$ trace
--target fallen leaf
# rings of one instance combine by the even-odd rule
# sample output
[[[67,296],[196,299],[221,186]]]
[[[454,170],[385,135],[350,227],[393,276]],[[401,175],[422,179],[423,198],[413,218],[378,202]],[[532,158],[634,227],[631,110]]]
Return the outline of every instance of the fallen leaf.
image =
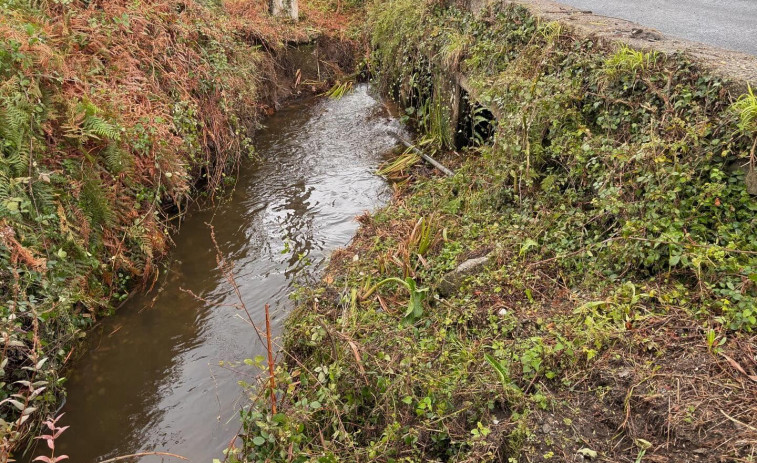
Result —
[[[720,355],[724,357],[730,364],[732,367],[744,375],[751,380],[755,382],[757,382],[757,375],[749,375],[740,364],[730,357],[722,353]]]
[[[352,340],[348,340],[348,344],[349,344],[352,350],[361,374],[365,375],[365,371],[362,365],[362,360],[358,350],[357,346]]]

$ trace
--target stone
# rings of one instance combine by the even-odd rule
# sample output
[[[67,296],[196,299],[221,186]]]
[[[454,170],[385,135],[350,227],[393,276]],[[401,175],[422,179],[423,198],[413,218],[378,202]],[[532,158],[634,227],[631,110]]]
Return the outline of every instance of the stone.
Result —
[[[745,177],[746,189],[749,194],[757,196],[757,170],[750,168]]]
[[[598,456],[597,452],[591,449],[587,448],[583,448],[579,450],[578,450],[577,454],[581,456],[584,460],[589,461],[595,460]]]
[[[455,293],[463,283],[467,277],[479,273],[482,269],[490,260],[489,254],[478,258],[467,260],[459,265],[456,269],[446,274],[443,278],[437,289],[438,294],[443,297],[447,297]]]

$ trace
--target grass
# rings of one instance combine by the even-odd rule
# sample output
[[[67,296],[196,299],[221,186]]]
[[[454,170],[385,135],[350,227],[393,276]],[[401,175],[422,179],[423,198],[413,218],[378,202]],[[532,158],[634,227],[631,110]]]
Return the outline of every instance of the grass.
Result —
[[[750,132],[754,132],[757,127],[755,124],[757,124],[757,99],[750,85],[747,93],[743,95],[733,104],[733,108],[738,114],[742,128]]]
[[[720,82],[682,57],[601,48],[596,42],[538,22],[522,7],[494,7],[478,20],[458,10],[400,0],[374,2],[368,18],[374,49],[372,65],[380,84],[408,113],[421,116],[417,126],[437,137],[439,129],[420,123],[430,107],[442,114],[451,110],[438,85],[450,65],[443,48],[460,36],[471,37],[458,60],[484,104],[500,116],[489,141],[444,159],[457,173],[452,178],[428,178],[422,165],[401,168],[411,180],[398,185],[393,204],[361,219],[361,228],[351,245],[334,255],[321,284],[301,290],[294,296],[299,309],[288,319],[283,362],[276,371],[282,401],[276,416],[255,399],[243,412],[243,446],[232,453],[240,461],[574,461],[580,454],[597,461],[752,461],[757,450],[755,405],[754,312],[757,300],[757,228],[754,216],[757,198],[747,193],[742,166],[750,157],[756,133],[743,129],[738,104]],[[452,291],[439,292],[449,272],[465,261],[486,255],[488,263]],[[407,321],[407,287],[375,282],[407,280],[429,289],[419,316]],[[427,234],[418,231],[427,220],[434,225]]]
[[[344,82],[338,82],[333,85],[329,90],[324,93],[324,95],[330,98],[337,99],[341,99],[345,95],[351,92],[354,86],[354,81],[348,80]]]
[[[655,51],[649,52],[645,52],[633,49],[627,46],[623,45],[613,54],[606,59],[604,65],[605,71],[609,76],[613,76],[624,73],[633,73],[642,72],[651,68],[655,65],[660,57],[659,53]]]
[[[378,170],[378,174],[387,177],[394,177],[407,171],[411,167],[419,162],[420,162],[420,156],[410,149],[406,149],[402,154],[391,161],[386,163]]]
[[[467,36],[453,29],[447,37],[444,46],[440,49],[442,62],[451,69],[458,70],[461,58],[464,54],[470,42],[470,37]]]

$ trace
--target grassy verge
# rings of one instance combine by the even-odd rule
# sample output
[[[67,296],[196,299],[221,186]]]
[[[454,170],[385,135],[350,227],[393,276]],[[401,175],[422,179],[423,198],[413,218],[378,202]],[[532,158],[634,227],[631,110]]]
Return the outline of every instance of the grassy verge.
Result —
[[[134,286],[151,287],[158,273],[157,262],[170,246],[170,230],[196,196],[210,197],[233,181],[233,169],[242,158],[253,155],[252,135],[261,114],[273,107],[295,80],[279,62],[286,40],[306,40],[321,33],[346,35],[350,22],[346,10],[334,15],[332,3],[313,0],[302,3],[302,23],[292,24],[265,16],[265,2],[127,1],[47,1],[1,0],[0,13],[0,461],[4,461],[21,437],[57,406],[63,393],[61,372],[84,329],[125,298]]]
[[[466,74],[484,106],[469,104],[470,147],[444,160],[458,171],[453,178],[440,178],[404,157],[391,172],[398,177],[396,198],[388,208],[360,218],[362,227],[351,246],[335,254],[321,285],[296,294],[299,307],[289,320],[283,355],[286,361],[278,370],[279,414],[270,414],[267,394],[260,394],[243,413],[245,445],[235,452],[239,461],[610,461],[614,462],[755,461],[757,446],[757,365],[754,332],[757,327],[757,198],[747,191],[754,180],[754,97],[734,98],[724,83],[702,71],[684,57],[639,52],[622,47],[608,50],[553,23],[541,23],[520,7],[495,7],[477,18],[435,2],[374,1],[368,19],[373,41],[373,70],[381,86],[414,116],[426,148],[442,152],[455,136],[446,125],[453,113],[445,87],[454,71]],[[460,280],[449,274],[462,263],[486,255],[485,263]]]

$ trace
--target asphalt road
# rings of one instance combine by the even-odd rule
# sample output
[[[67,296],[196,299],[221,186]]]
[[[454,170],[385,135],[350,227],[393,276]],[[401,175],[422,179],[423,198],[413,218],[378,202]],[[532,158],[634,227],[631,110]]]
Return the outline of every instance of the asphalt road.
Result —
[[[687,39],[726,49],[744,52],[757,56],[757,0],[555,0],[560,3],[584,10],[589,10],[599,15],[629,20],[644,26],[654,28],[669,36]]]

